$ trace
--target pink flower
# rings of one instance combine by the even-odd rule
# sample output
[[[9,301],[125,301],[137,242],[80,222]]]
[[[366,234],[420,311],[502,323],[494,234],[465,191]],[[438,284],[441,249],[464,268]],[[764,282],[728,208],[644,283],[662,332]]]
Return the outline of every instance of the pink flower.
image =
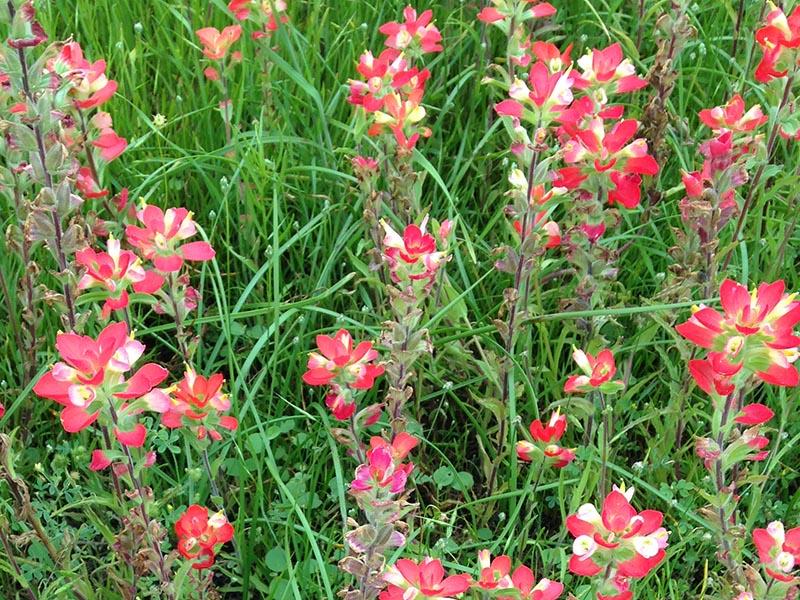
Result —
[[[602,571],[601,565],[612,565],[620,576],[636,579],[644,577],[664,559],[669,533],[662,527],[663,515],[659,511],[647,510],[637,513],[630,503],[634,488],[626,490],[615,489],[605,499],[601,513],[591,504],[583,504],[577,512],[567,518],[567,529],[574,538],[573,553],[569,562],[569,570],[576,575],[593,577]]]
[[[158,207],[145,204],[137,213],[137,218],[145,227],[129,225],[125,228],[128,242],[142,253],[143,257],[152,261],[157,269],[163,272],[175,272],[180,270],[184,261],[207,261],[213,259],[215,255],[213,248],[206,241],[200,241],[181,244],[185,240],[195,235],[197,230],[191,213],[184,208],[170,208],[164,211]]]
[[[386,45],[397,50],[405,50],[414,44],[418,44],[423,54],[440,52],[444,49],[440,44],[442,37],[438,29],[431,23],[433,15],[432,10],[427,10],[418,16],[416,10],[408,5],[403,12],[405,23],[390,22],[383,25],[379,28],[380,32],[387,36]]]
[[[787,17],[781,8],[776,8],[773,3],[772,9],[767,15],[764,26],[756,31],[755,38],[764,54],[755,72],[755,79],[764,84],[775,78],[784,78],[788,73],[789,68],[797,59],[797,51],[800,46],[800,6],[795,7],[792,13]]]
[[[373,491],[384,496],[388,494],[395,495],[403,492],[408,478],[414,467],[412,463],[402,464],[396,463],[389,448],[385,447],[378,447],[367,451],[366,456],[366,463],[359,466],[356,470],[354,479],[351,483],[351,491],[355,494]]]
[[[570,376],[564,386],[564,392],[569,394],[574,393],[584,393],[598,389],[603,392],[612,392],[619,391],[624,385],[621,380],[611,381],[616,371],[615,359],[612,352],[607,349],[600,350],[596,357],[574,347],[573,352],[573,358],[584,374]]]
[[[769,384],[793,387],[800,383],[796,368],[791,364],[797,357],[800,338],[793,331],[800,319],[800,303],[791,295],[784,294],[785,285],[782,280],[770,284],[764,283],[751,293],[743,286],[727,278],[722,284],[720,290],[723,313],[709,307],[701,306],[695,309],[690,319],[675,328],[685,338],[703,348],[710,350],[709,358],[716,362],[716,369],[731,376],[743,368]]]
[[[224,59],[228,51],[235,42],[240,38],[242,30],[241,25],[232,25],[224,28],[221,32],[215,28],[211,27],[201,28],[195,32],[203,46],[203,54],[208,58],[212,60],[220,60]]]
[[[100,150],[101,157],[107,162],[111,162],[124,152],[127,148],[128,143],[126,139],[121,137],[112,129],[106,129],[101,132],[101,135],[92,141],[92,145]]]
[[[2,419],[5,414],[6,410],[4,405],[1,402],[0,405],[0,419]]]
[[[111,459],[106,455],[104,451],[97,449],[92,452],[90,465],[89,466],[90,470],[95,471],[99,471],[105,469],[112,464]]]
[[[410,598],[436,600],[452,600],[469,589],[471,583],[469,577],[465,575],[453,575],[446,577],[442,564],[438,559],[424,558],[420,563],[407,559],[398,559],[394,565],[387,567],[383,578],[389,585],[387,589],[380,594],[380,600],[406,600]]]
[[[785,532],[783,524],[779,521],[773,521],[764,529],[754,529],[753,534],[753,541],[757,549],[760,562],[771,577],[780,581],[788,583],[797,581],[794,571],[800,560],[800,527],[796,527]]]
[[[768,121],[768,116],[764,115],[759,104],[754,106],[745,113],[745,100],[737,93],[725,106],[719,106],[709,109],[702,109],[699,114],[700,120],[711,129],[717,131],[725,129],[740,133],[752,131]]]
[[[109,403],[114,404],[120,426],[115,432],[121,443],[135,445],[142,436],[143,427],[132,421],[133,414],[127,409],[127,401],[141,397],[165,379],[168,373],[164,368],[152,363],[146,364],[126,381],[123,376],[144,353],[145,346],[129,336],[126,323],[113,323],[105,328],[96,339],[71,333],[60,333],[56,339],[56,346],[62,359],[38,380],[33,389],[38,396],[56,401],[63,406],[60,419],[65,431],[75,433],[85,429],[97,419],[102,411],[109,411]]]
[[[119,241],[110,236],[107,243],[108,252],[98,252],[91,248],[85,248],[75,254],[76,263],[85,268],[86,272],[78,282],[78,290],[101,287],[108,292],[102,311],[103,318],[107,319],[112,311],[127,308],[129,301],[127,289],[130,285],[135,292],[149,294],[153,294],[163,285],[164,279],[156,273],[142,268],[140,259],[131,251],[121,250]]]
[[[399,462],[405,459],[411,451],[418,445],[419,441],[416,437],[405,432],[399,432],[393,439],[391,443],[379,436],[374,436],[370,438],[370,445],[372,449],[385,448],[390,452],[394,461]]]

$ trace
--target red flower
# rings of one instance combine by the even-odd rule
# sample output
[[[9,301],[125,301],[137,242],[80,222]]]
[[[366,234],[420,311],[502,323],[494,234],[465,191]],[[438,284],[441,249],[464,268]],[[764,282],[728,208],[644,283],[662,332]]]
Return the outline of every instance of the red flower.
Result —
[[[405,23],[393,22],[386,23],[379,28],[380,32],[387,36],[386,45],[397,50],[405,50],[414,44],[418,44],[422,53],[433,53],[440,52],[444,49],[440,44],[442,37],[438,29],[431,23],[433,15],[432,10],[427,10],[418,16],[415,9],[407,5],[403,12]]]
[[[405,600],[409,598],[443,600],[450,600],[468,590],[471,584],[469,576],[463,575],[452,575],[445,578],[445,572],[439,559],[425,558],[420,563],[407,559],[398,559],[394,565],[387,567],[383,577],[389,585],[387,589],[380,594],[380,600]]]
[[[719,106],[709,109],[702,109],[699,114],[700,120],[711,129],[717,131],[725,129],[737,132],[749,132],[768,121],[768,116],[764,115],[759,104],[755,105],[745,113],[745,104],[741,95],[737,94],[724,106]]]
[[[757,30],[755,37],[764,54],[755,72],[755,77],[757,81],[764,83],[768,82],[775,78],[781,78],[787,76],[789,68],[797,58],[797,50],[800,45],[800,5],[795,8],[788,18],[780,8],[775,8],[773,4],[773,10],[767,15],[765,26]]]
[[[592,504],[585,504],[579,508],[578,512],[568,517],[566,524],[570,534],[574,537],[573,552],[569,562],[569,569],[573,574],[593,577],[602,571],[601,565],[611,565],[621,577],[638,579],[644,577],[664,559],[669,533],[662,527],[663,515],[659,511],[647,510],[637,513],[630,503],[634,488],[624,491],[615,488],[604,500],[601,514]]]
[[[415,466],[411,463],[402,464],[399,459],[394,458],[393,453],[388,446],[379,446],[366,452],[366,463],[358,466],[355,473],[355,477],[351,483],[351,492],[355,494],[370,492],[376,493],[376,501],[385,501],[388,494],[395,495],[403,492],[408,478]]]
[[[689,361],[688,366],[690,373],[699,387],[709,395],[713,395],[726,396],[734,391],[735,387],[731,380],[731,374],[718,371],[715,367],[716,361],[712,359],[694,359]]]
[[[405,432],[399,432],[390,443],[383,438],[378,436],[374,436],[370,438],[370,445],[372,449],[381,448],[387,448],[395,461],[401,461],[418,445],[419,441],[416,437]]]
[[[152,363],[146,364],[127,380],[122,377],[143,354],[145,347],[128,335],[126,323],[113,323],[105,328],[96,339],[71,333],[60,333],[56,339],[56,346],[62,359],[37,381],[33,389],[38,396],[56,401],[63,406],[60,419],[65,431],[73,433],[83,430],[94,422],[102,412],[109,411],[109,403],[114,403],[120,428],[115,431],[120,442],[126,445],[138,445],[145,428],[134,422],[132,413],[127,409],[127,401],[141,397],[165,379],[168,373],[164,368]]]
[[[126,235],[129,243],[140,251],[145,259],[152,260],[156,268],[163,272],[175,272],[180,270],[184,261],[209,261],[216,255],[213,249],[206,241],[199,241],[182,244],[183,240],[195,235],[197,230],[191,213],[184,208],[170,208],[165,211],[153,205],[144,205],[137,213],[137,218],[145,227],[130,225],[126,226]]]
[[[531,423],[529,429],[534,442],[522,441],[517,442],[516,450],[519,458],[526,462],[531,462],[536,454],[541,455],[545,462],[557,468],[563,468],[575,459],[574,449],[561,447],[558,443],[561,439],[567,427],[567,418],[557,410],[551,416],[546,426],[538,419]]]
[[[757,549],[760,561],[769,575],[775,579],[788,583],[798,581],[793,571],[800,561],[800,526],[786,531],[782,523],[778,521],[773,521],[764,529],[754,529],[753,534],[753,541]]]
[[[716,370],[724,369],[729,376],[743,368],[770,384],[793,387],[800,383],[797,370],[791,363],[796,359],[800,338],[795,335],[793,330],[800,320],[800,303],[795,300],[793,295],[784,294],[785,285],[782,280],[770,284],[764,283],[751,293],[743,286],[729,279],[722,283],[720,290],[723,314],[709,307],[701,306],[695,309],[690,319],[675,328],[685,338],[701,347],[712,351],[709,356],[716,364]]]
[[[434,278],[437,270],[446,259],[446,253],[437,250],[436,238],[426,231],[427,216],[420,225],[410,224],[404,229],[402,237],[385,221],[381,221],[385,234],[383,241],[384,247],[384,256],[388,264],[394,282],[427,280],[431,282]]]
[[[109,193],[107,189],[101,189],[98,183],[94,178],[91,171],[88,167],[80,167],[76,176],[76,186],[85,199],[95,199],[105,197]]]
[[[210,516],[207,508],[195,504],[188,507],[175,524],[175,531],[178,538],[177,548],[181,555],[190,560],[194,561],[192,565],[193,569],[201,570],[212,566],[215,560],[216,553],[221,545],[233,539],[234,531],[232,526],[226,519],[222,511]]]
[[[509,589],[513,587],[513,583],[510,576],[511,568],[511,558],[506,555],[498,556],[491,560],[490,550],[482,550],[478,552],[478,558],[480,570],[480,576],[475,582],[476,586],[484,590],[498,590]]]
[[[177,384],[167,389],[155,389],[144,397],[150,409],[161,414],[162,424],[172,429],[186,425],[194,432],[199,440],[204,440],[207,436],[216,441],[223,439],[217,428],[234,431],[238,428],[238,421],[235,417],[222,415],[231,409],[231,402],[229,396],[221,391],[225,380],[223,375],[218,373],[207,378],[196,373],[191,367],[187,367],[184,378]]]
[[[309,385],[316,386],[328,385],[336,380],[341,380],[340,385],[346,385],[355,389],[369,389],[374,385],[375,379],[383,373],[384,369],[381,365],[370,364],[378,358],[378,353],[373,348],[372,342],[361,342],[354,349],[352,337],[347,330],[341,329],[332,337],[324,335],[318,335],[316,341],[319,351],[310,353],[307,365],[307,370],[303,376],[303,381]]]
[[[762,404],[757,403],[753,403],[744,407],[740,413],[736,416],[735,421],[738,423],[748,425],[763,425],[772,419],[775,413],[768,407]]]
[[[573,352],[573,358],[584,374],[570,376],[564,386],[564,392],[569,394],[587,392],[597,389],[604,392],[616,392],[624,386],[621,380],[611,381],[616,371],[615,359],[612,352],[607,349],[601,350],[596,357],[574,347]]]
[[[84,57],[81,46],[76,42],[68,42],[62,46],[59,56],[48,63],[48,67],[57,75],[68,79],[71,84],[68,92],[75,100],[75,105],[79,108],[85,110],[100,106],[111,98],[117,90],[117,82],[108,79],[105,73],[106,63],[103,59],[90,64]]]
[[[3,404],[1,402],[0,405],[0,419],[2,419],[5,414],[6,410]]]

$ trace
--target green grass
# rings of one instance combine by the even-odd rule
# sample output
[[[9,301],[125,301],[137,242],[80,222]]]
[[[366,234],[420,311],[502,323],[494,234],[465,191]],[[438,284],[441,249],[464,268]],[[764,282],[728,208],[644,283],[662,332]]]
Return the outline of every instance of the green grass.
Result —
[[[226,503],[237,531],[241,563],[226,548],[216,568],[219,591],[228,598],[331,598],[346,579],[335,567],[342,554],[342,520],[356,510],[346,491],[354,466],[327,431],[332,424],[318,390],[302,385],[301,375],[315,335],[346,325],[357,337],[376,338],[387,308],[373,305],[375,276],[364,269],[369,242],[364,231],[348,158],[371,143],[358,135],[346,88],[360,53],[383,43],[376,26],[397,16],[405,3],[344,0],[290,2],[291,25],[277,35],[267,93],[253,42],[244,40],[245,59],[232,78],[235,153],[225,146],[217,89],[204,79],[194,29],[229,24],[222,1],[112,0],[63,0],[39,3],[51,39],[76,38],[91,59],[105,57],[120,89],[110,106],[118,132],[130,140],[130,149],[110,167],[108,181],[158,205],[190,207],[219,255],[196,276],[204,297],[191,328],[203,337],[195,360],[199,371],[224,371],[242,427],[210,452],[226,476]],[[493,91],[479,82],[485,74],[477,3],[445,1],[432,4],[446,49],[427,63],[432,72],[426,102],[434,135],[419,145],[422,198],[435,217],[458,217],[457,244],[446,272],[453,288],[443,309],[427,314],[436,353],[421,362],[411,410],[424,443],[415,451],[417,512],[404,554],[412,558],[432,553],[451,563],[475,565],[475,552],[483,546],[506,552],[579,595],[584,583],[566,572],[570,541],[562,518],[594,497],[597,453],[589,447],[561,475],[548,473],[531,495],[532,469],[502,464],[499,491],[487,497],[480,448],[493,453],[496,420],[478,401],[493,390],[476,349],[502,356],[502,344],[492,325],[510,278],[493,270],[493,249],[512,238],[503,211],[505,137],[497,127],[488,131]],[[516,411],[523,425],[563,399],[562,383],[571,370],[570,345],[581,341],[577,318],[594,317],[615,349],[629,388],[614,404],[616,425],[611,468],[614,476],[637,486],[636,507],[664,510],[671,536],[667,562],[636,586],[638,599],[714,597],[715,580],[704,581],[704,570],[720,571],[699,491],[710,486],[693,450],[693,433],[707,430],[708,399],[697,390],[684,397],[685,363],[691,348],[670,328],[703,293],[690,290],[665,299],[661,295],[679,222],[679,169],[697,165],[698,109],[723,103],[735,89],[751,103],[774,104],[775,91],[757,87],[744,69],[761,3],[749,1],[740,56],[729,56],[735,11],[730,0],[698,3],[691,13],[697,32],[678,59],[679,78],[670,102],[669,161],[657,185],[667,196],[644,224],[639,210],[627,214],[616,241],[634,243],[621,259],[619,280],[608,306],[582,314],[562,314],[559,301],[572,295],[575,281],[543,286],[534,299],[516,359]],[[36,582],[42,598],[69,598],[69,582],[91,579],[92,598],[120,598],[109,572],[116,559],[107,546],[115,535],[108,478],[86,470],[94,432],[71,436],[61,431],[52,402],[37,399],[21,383],[21,356],[4,317],[0,323],[0,399],[9,409],[0,429],[15,432],[16,471],[28,482],[34,503],[49,533],[70,557],[71,573],[57,571],[38,542],[22,543],[17,553],[26,576]],[[797,265],[798,230],[794,231],[781,265],[776,263],[778,248],[796,207],[796,147],[780,142],[777,162],[785,165],[758,196],[730,268],[731,276],[754,283],[783,276],[792,290],[800,286]],[[777,409],[778,426],[770,459],[751,468],[767,479],[744,494],[740,519],[752,528],[777,517],[797,524],[798,393],[763,386],[752,397]],[[648,0],[641,57],[635,55],[636,2],[630,0],[556,2],[560,12],[543,36],[584,49],[620,41],[643,73],[652,64],[654,20],[669,7],[669,0]],[[196,456],[179,446],[180,453],[163,452],[147,480],[157,493],[159,518],[171,527],[177,509],[210,496]],[[177,375],[181,368],[172,323],[137,304],[138,337]],[[4,554],[0,552],[0,598],[23,598]],[[57,318],[46,314],[40,368],[51,362]],[[0,483],[0,514],[10,519],[12,535],[27,531],[14,516],[8,489]],[[20,276],[20,262],[2,247],[0,268],[11,282]],[[467,474],[474,485],[442,485],[443,467]],[[491,32],[486,56],[500,55],[504,42]],[[679,416],[688,424],[682,448],[674,443]],[[630,98],[629,112],[638,117],[647,92]],[[573,444],[582,444],[582,420],[571,421]],[[0,218],[5,229],[14,215],[3,207]],[[25,408],[33,411],[28,424],[18,420]],[[167,118],[163,129],[153,125],[157,113]]]

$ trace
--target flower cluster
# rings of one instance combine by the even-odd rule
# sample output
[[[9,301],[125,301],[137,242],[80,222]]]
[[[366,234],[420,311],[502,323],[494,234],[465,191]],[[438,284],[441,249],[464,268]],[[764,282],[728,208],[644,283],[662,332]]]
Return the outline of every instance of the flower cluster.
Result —
[[[175,530],[178,540],[177,548],[181,555],[192,562],[192,568],[198,570],[209,568],[214,564],[219,547],[233,539],[234,530],[223,512],[218,512],[210,516],[208,508],[195,504],[188,507],[175,524]]]
[[[464,593],[470,588],[471,582],[469,577],[465,575],[453,575],[447,576],[439,559],[425,558],[419,562],[408,559],[400,559],[393,565],[388,567],[383,577],[388,584],[388,588],[380,594],[380,600],[405,600],[409,598],[415,598],[437,600],[450,600]]]
[[[387,130],[392,133],[397,145],[397,154],[406,154],[413,150],[419,139],[430,135],[430,129],[420,124],[426,115],[422,100],[430,73],[427,69],[420,69],[412,63],[426,53],[436,53],[442,50],[440,33],[432,23],[432,11],[428,10],[419,15],[413,8],[407,7],[404,12],[405,22],[389,22],[380,27],[380,32],[387,36],[386,47],[377,57],[367,50],[360,58],[357,70],[364,80],[350,80],[349,103],[362,108],[369,121],[369,135],[378,135]]]
[[[223,438],[217,428],[234,431],[238,428],[238,421],[235,417],[222,414],[229,411],[231,407],[230,397],[221,391],[225,380],[223,375],[219,373],[206,377],[197,374],[191,367],[187,367],[184,377],[177,384],[165,389],[155,389],[145,395],[144,399],[149,409],[161,414],[161,423],[172,430],[185,426],[195,434],[198,440],[203,441],[207,436],[216,442]]]
[[[551,3],[540,0],[491,0],[491,4],[482,9],[477,16],[478,20],[484,23],[492,25],[502,31],[507,41],[507,59],[512,66],[527,66],[531,61],[530,48],[540,42],[532,42],[529,33],[529,26],[528,21],[549,17],[556,14],[556,9]]]
[[[428,220],[427,215],[420,225],[410,224],[404,230],[402,236],[385,221],[381,221],[385,234],[383,241],[384,257],[393,281],[403,287],[414,286],[415,282],[422,282],[427,289],[432,285],[439,267],[449,259],[445,250],[447,246],[452,223],[446,220],[439,226],[436,238],[426,231]]]
[[[564,386],[564,392],[569,394],[584,393],[595,391],[606,393],[614,393],[619,391],[625,386],[621,380],[613,380],[616,370],[616,365],[613,353],[608,349],[603,349],[595,356],[573,347],[573,358],[583,373],[570,376]]]
[[[333,336],[318,335],[316,339],[318,352],[310,352],[307,364],[307,370],[303,375],[303,381],[310,386],[327,386],[326,403],[336,419],[349,420],[356,412],[355,394],[372,388],[377,377],[383,374],[384,366],[374,363],[379,356],[372,343],[365,341],[354,346],[353,338],[347,330],[341,329]]]
[[[794,75],[798,58],[797,49],[800,45],[800,6],[796,7],[788,17],[781,8],[776,7],[772,2],[767,2],[771,9],[765,20],[765,25],[756,31],[755,39],[764,54],[755,71],[755,77],[757,81],[765,83],[777,78],[785,78],[790,72]]]
[[[225,70],[231,66],[240,62],[242,58],[241,52],[237,51],[228,55],[229,50],[241,37],[242,29],[240,25],[231,25],[226,27],[221,31],[213,27],[207,27],[196,30],[196,34],[203,47],[203,55],[217,66],[205,67],[203,72],[207,79],[217,82],[223,75]]]
[[[572,462],[575,458],[575,450],[558,445],[567,428],[567,417],[557,410],[551,416],[547,424],[543,425],[539,419],[533,420],[528,428],[533,442],[523,440],[517,442],[516,451],[519,458],[527,463],[539,459],[545,464],[551,465],[557,468],[563,468]]]
[[[797,369],[792,363],[799,357],[800,338],[793,332],[800,320],[800,302],[796,301],[794,294],[784,294],[785,282],[764,283],[751,292],[738,283],[726,278],[719,289],[723,313],[703,305],[696,308],[689,320],[678,325],[676,329],[683,337],[708,351],[706,359],[695,359],[690,362],[690,370],[697,384],[709,394],[730,393],[733,378],[743,381],[753,376],[769,384],[794,387],[800,383]]]
[[[598,598],[616,598],[623,589],[627,590],[627,580],[643,578],[663,561],[669,534],[662,525],[663,514],[653,510],[636,511],[630,503],[635,489],[615,488],[605,499],[600,513],[593,504],[585,504],[567,518],[567,528],[574,539],[572,555],[569,562],[569,570],[576,575],[591,577],[603,576]]]

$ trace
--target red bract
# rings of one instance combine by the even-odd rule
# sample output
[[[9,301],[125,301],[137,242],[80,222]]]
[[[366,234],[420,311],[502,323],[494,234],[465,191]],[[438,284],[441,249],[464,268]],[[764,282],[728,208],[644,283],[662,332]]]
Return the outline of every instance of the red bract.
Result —
[[[699,117],[703,124],[716,131],[723,130],[729,130],[739,133],[752,131],[768,121],[768,116],[764,115],[759,104],[755,105],[745,112],[745,104],[741,95],[737,94],[724,106],[719,106],[709,109],[700,110]]]
[[[757,30],[755,37],[764,54],[755,72],[755,77],[757,81],[764,83],[768,82],[775,78],[785,77],[797,58],[797,50],[800,46],[800,5],[795,8],[787,18],[783,10],[772,5],[772,9],[766,18],[765,26]]]
[[[602,572],[604,568],[613,568],[622,577],[637,579],[644,577],[664,559],[669,533],[662,527],[663,515],[659,511],[647,510],[637,513],[630,503],[634,488],[623,491],[615,488],[605,499],[601,513],[591,504],[584,504],[577,512],[567,518],[567,528],[574,538],[573,551],[569,564],[570,571],[575,574],[592,577]]]
[[[232,526],[221,511],[210,516],[207,508],[195,504],[188,507],[175,524],[175,531],[178,539],[177,548],[181,555],[188,559],[193,561],[192,568],[200,571],[213,565],[220,546],[233,538],[234,530]]]
[[[144,205],[137,213],[137,218],[145,227],[129,225],[125,228],[128,242],[140,251],[143,257],[152,261],[157,269],[163,272],[175,272],[180,270],[184,261],[207,261],[213,259],[215,255],[213,248],[205,240],[183,244],[183,240],[194,236],[197,230],[191,213],[184,208],[170,208],[165,211],[153,205]]]
[[[735,422],[747,425],[763,425],[772,419],[775,413],[768,407],[762,404],[754,403],[743,407],[742,411],[735,417]]]
[[[135,292],[151,294],[157,291],[164,283],[163,277],[152,271],[145,271],[139,258],[131,251],[121,250],[119,241],[110,236],[107,244],[108,252],[99,252],[87,247],[75,254],[76,263],[85,268],[86,272],[78,282],[78,289],[82,290],[97,287],[103,288],[108,293],[102,309],[102,318],[108,318],[112,310],[121,310],[128,306],[129,300],[127,288],[130,286]]]
[[[144,397],[149,409],[162,414],[161,423],[171,429],[187,426],[193,431],[199,440],[204,440],[207,436],[216,441],[223,439],[217,428],[234,431],[238,428],[238,420],[234,417],[221,414],[231,409],[231,402],[229,396],[221,391],[225,380],[223,375],[218,373],[207,378],[198,374],[191,368],[187,368],[183,379],[169,388],[153,390]]]
[[[447,577],[440,560],[431,558],[424,558],[420,563],[407,559],[400,559],[393,565],[388,567],[384,573],[384,579],[389,585],[387,589],[381,593],[380,600],[406,600],[410,598],[434,600],[455,600],[455,597],[467,591],[471,584],[469,576],[463,575],[452,575]]]
[[[709,395],[715,395],[726,396],[734,391],[735,387],[731,379],[731,374],[727,374],[719,371],[715,368],[715,360],[710,359],[693,359],[689,361],[688,367],[691,375],[699,387]]]
[[[800,527],[796,527],[785,532],[783,524],[779,521],[773,521],[764,529],[754,529],[753,534],[753,541],[757,549],[760,561],[769,575],[775,579],[784,582],[794,582],[798,580],[794,573],[795,568],[800,562]]]
[[[228,51],[235,42],[240,38],[242,30],[241,25],[232,25],[224,28],[221,32],[213,27],[201,28],[195,32],[203,46],[203,54],[208,58],[212,60],[220,60],[224,59]]]
[[[648,81],[637,76],[635,68],[629,59],[624,58],[620,44],[616,43],[602,50],[592,49],[576,61],[581,71],[580,75],[574,75],[574,88],[587,90],[599,104],[604,105],[606,101],[604,93],[626,93],[638,90],[648,85]]]
[[[603,349],[595,356],[573,347],[573,358],[584,374],[570,376],[564,386],[565,393],[583,393],[595,390],[612,393],[620,390],[624,385],[621,380],[611,381],[616,371],[615,359],[612,352],[607,349]]]
[[[395,461],[401,461],[418,445],[419,441],[416,437],[405,432],[399,432],[393,439],[391,443],[379,436],[374,436],[370,438],[370,445],[372,449],[383,448],[387,448]]]
[[[276,31],[281,23],[287,23],[289,19],[285,12],[288,6],[285,0],[231,0],[228,5],[228,9],[233,12],[235,17],[241,21],[251,19],[263,26],[264,31],[254,32],[252,35],[253,39],[258,39],[268,35],[271,32]]]
[[[127,402],[142,396],[164,380],[168,373],[164,368],[152,363],[146,364],[127,380],[123,376],[143,354],[145,347],[128,335],[128,329],[126,323],[113,323],[105,328],[96,339],[71,333],[62,333],[57,336],[56,346],[62,359],[37,381],[33,389],[37,395],[56,401],[63,406],[60,419],[66,432],[74,433],[83,430],[94,422],[102,412],[110,409],[109,404],[113,404],[115,413],[117,424],[115,433],[120,442],[126,445],[140,446],[144,440],[145,431],[143,426],[135,422],[132,412],[128,410]]]
[[[4,405],[1,402],[0,405],[0,419],[2,419],[5,414],[6,410]]]
[[[563,468],[575,459],[575,449],[561,447],[558,443],[562,438],[567,426],[567,417],[556,410],[550,418],[546,426],[539,420],[534,420],[530,425],[529,430],[534,442],[522,441],[517,442],[516,450],[519,458],[524,461],[529,462],[533,461],[535,456],[539,455],[546,463],[558,468]]]
[[[82,196],[86,199],[95,199],[105,197],[109,193],[107,189],[102,189],[94,178],[91,170],[87,167],[81,167],[78,171],[75,183]]]
[[[720,290],[723,312],[704,306],[697,307],[688,321],[677,326],[677,331],[685,338],[703,348],[710,350],[709,358],[715,363],[716,370],[728,375],[733,375],[743,369],[770,384],[795,387],[800,381],[797,370],[791,363],[796,359],[800,340],[793,331],[800,319],[800,303],[794,299],[794,294],[784,294],[785,285],[783,281],[761,284],[753,293],[734,281],[727,279],[722,284]]]
[[[412,52],[431,53],[441,52],[443,48],[440,44],[442,37],[438,29],[431,23],[433,15],[432,10],[427,10],[418,16],[416,10],[408,5],[403,12],[405,23],[393,22],[386,23],[379,28],[380,32],[387,36],[386,45],[397,50],[411,50]]]

